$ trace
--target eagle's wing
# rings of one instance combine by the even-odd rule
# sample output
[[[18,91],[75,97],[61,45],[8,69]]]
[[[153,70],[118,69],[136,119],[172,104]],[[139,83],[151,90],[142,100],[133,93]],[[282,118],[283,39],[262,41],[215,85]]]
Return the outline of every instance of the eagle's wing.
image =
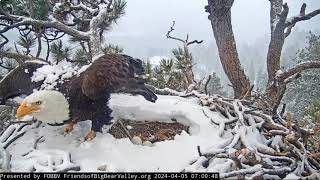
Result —
[[[109,54],[111,55],[106,55],[101,57],[94,62],[92,64],[83,74],[83,81],[81,87],[84,94],[92,100],[96,100],[100,98],[105,94],[114,92],[118,89],[127,84],[132,75],[129,69],[129,64],[125,62],[122,56],[118,55],[113,55]]]
[[[113,55],[109,54],[103,56],[98,59],[85,71],[82,84],[82,92],[88,97],[93,100],[97,100],[107,93],[123,93],[138,94],[144,96],[147,101],[156,102],[157,96],[153,92],[146,87],[144,83],[145,81],[141,79],[141,75],[144,75],[144,70],[142,61],[131,57],[126,55]]]

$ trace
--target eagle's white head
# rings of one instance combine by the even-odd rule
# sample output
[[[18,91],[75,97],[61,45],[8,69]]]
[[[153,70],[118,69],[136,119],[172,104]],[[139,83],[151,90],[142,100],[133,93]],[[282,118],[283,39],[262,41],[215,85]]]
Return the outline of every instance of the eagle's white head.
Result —
[[[47,123],[51,124],[62,123],[64,121],[69,119],[69,105],[67,100],[63,94],[57,91],[47,90],[42,90],[35,92],[25,98],[19,107],[16,114],[16,117],[19,118],[29,115],[34,117],[38,120]]]

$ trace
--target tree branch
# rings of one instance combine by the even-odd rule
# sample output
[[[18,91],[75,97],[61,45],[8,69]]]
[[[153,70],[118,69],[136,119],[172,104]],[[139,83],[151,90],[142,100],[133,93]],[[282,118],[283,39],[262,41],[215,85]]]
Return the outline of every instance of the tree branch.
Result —
[[[282,82],[283,82],[288,78],[296,74],[308,69],[319,68],[320,68],[320,61],[309,61],[311,62],[307,62],[301,63],[292,68],[289,69],[279,75],[278,76],[278,80]]]
[[[193,40],[195,41],[188,42],[187,45],[188,46],[195,43],[200,44],[204,41],[203,40],[199,41],[197,40]]]
[[[15,68],[13,67],[8,67],[4,65],[4,62],[2,58],[0,58],[0,67],[6,69],[6,70],[11,71],[13,69]],[[2,79],[1,77],[0,79]]]
[[[85,5],[81,2],[79,2],[81,3],[75,6],[71,6],[70,9],[71,10],[81,10],[86,12],[90,15],[93,16],[97,15],[98,11],[99,11],[98,8],[91,8]]]
[[[205,94],[208,95],[208,87],[207,87],[212,77],[212,75],[209,75],[209,76],[205,84]]]
[[[180,38],[171,36],[170,34],[176,29],[174,29],[175,23],[175,21],[173,21],[172,26],[171,26],[169,31],[167,32],[166,37],[169,39],[173,39],[181,42],[186,46],[187,46],[191,45],[195,43],[198,44],[200,44],[204,41],[202,40],[194,40],[189,42],[189,35],[187,34],[186,40],[184,40]]]
[[[40,55],[42,48],[41,36],[42,32],[38,32],[40,33],[36,33],[36,37],[38,41],[38,46],[36,55],[37,59]]]
[[[182,39],[175,37],[174,37],[169,34],[172,33],[175,29],[174,30],[175,22],[176,21],[173,21],[172,26],[171,26],[169,31],[167,32],[166,37],[169,39],[173,39],[179,41],[183,43],[186,43],[186,41]]]
[[[292,17],[287,20],[285,24],[286,27],[288,27],[292,25],[295,25],[297,22],[302,21],[308,20],[320,14],[320,9],[318,9],[314,11],[307,14],[304,13],[306,12],[301,12],[301,11],[305,11],[305,8],[303,8],[305,4],[303,6],[302,4],[301,10],[299,15],[297,16]]]
[[[0,51],[4,46],[4,45],[8,43],[9,41],[7,37],[2,34],[0,34],[0,35],[5,41],[0,44]]]
[[[39,60],[45,62],[46,62],[45,60],[41,58],[33,57],[29,56],[16,53],[9,52],[3,51],[1,51],[0,56],[0,58],[6,58],[15,59],[19,65],[24,65],[24,61],[29,60]]]
[[[81,40],[89,41],[89,36],[87,33],[79,31],[60,22],[56,20],[50,21],[46,21],[33,19],[22,16],[18,16],[9,14],[7,13],[0,7],[0,13],[4,14],[4,16],[5,16],[14,22],[16,22],[11,25],[6,27],[1,30],[0,29],[0,33],[4,33],[10,30],[10,29],[19,27],[25,25],[31,25],[46,28],[54,28],[64,32],[71,36],[72,36]]]
[[[308,20],[314,17],[319,14],[320,14],[320,9],[318,9],[310,13],[306,14],[305,12],[306,8],[306,4],[304,2],[303,5],[301,7],[299,15],[295,16],[292,17],[287,19],[285,23],[286,30],[285,33],[285,37],[289,36],[291,32],[293,27],[295,26],[297,22],[302,21]]]

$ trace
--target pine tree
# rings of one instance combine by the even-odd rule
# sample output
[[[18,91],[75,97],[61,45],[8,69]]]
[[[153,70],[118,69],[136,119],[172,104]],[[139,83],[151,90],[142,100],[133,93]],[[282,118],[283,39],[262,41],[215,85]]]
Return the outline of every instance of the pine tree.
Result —
[[[5,8],[6,9],[11,13],[21,16],[26,16],[34,19],[41,20],[47,20],[48,18],[49,11],[52,10],[52,7],[50,7],[50,4],[48,0],[4,0],[0,1],[0,6]]]
[[[56,41],[58,42],[54,42],[51,46],[51,52],[53,60],[56,64],[57,64],[62,61],[65,60],[69,60],[70,56],[71,56],[70,53],[70,49],[67,45],[67,47],[64,47],[62,41],[60,40]]]
[[[18,45],[25,49],[26,50],[22,52],[26,55],[30,54],[30,49],[34,47],[36,44],[36,38],[31,32],[30,34],[22,36],[19,36],[19,38],[17,42]]]
[[[103,52],[106,54],[122,54],[124,50],[123,49],[123,48],[117,45],[111,44],[106,45],[103,49]]]
[[[288,89],[284,99],[284,102],[288,104],[289,109],[293,111],[298,117],[302,117],[305,113],[306,108],[308,108],[316,99],[320,99],[320,77],[319,79],[320,69],[312,69],[303,72],[300,78],[296,80],[288,86]],[[312,60],[320,60],[320,35],[316,35],[310,32],[308,39],[308,45],[298,53],[298,55],[295,60],[298,63],[304,62]]]
[[[19,39],[22,43],[35,41],[37,45],[37,50],[35,54],[31,53],[29,48],[22,54],[27,56],[23,59],[36,59],[46,61],[50,63],[48,60],[49,58],[51,47],[56,48],[55,57],[56,62],[66,59],[63,55],[67,55],[67,52],[59,52],[59,42],[56,42],[66,35],[74,41],[80,44],[82,51],[75,49],[75,57],[80,57],[83,53],[85,56],[81,57],[79,63],[83,64],[84,57],[88,60],[86,63],[92,62],[92,57],[102,53],[105,32],[111,29],[113,24],[118,22],[119,18],[125,14],[126,1],[124,0],[103,1],[87,0],[83,1],[55,0],[0,0],[0,17],[3,21],[2,23],[0,39],[6,39],[8,40],[5,44],[10,42],[6,37],[6,32],[17,29],[19,33],[24,35],[28,34],[36,36],[35,38],[23,37],[26,39]],[[47,51],[45,60],[41,55],[44,55],[43,50]],[[122,48],[118,48],[116,53],[122,52]],[[2,53],[0,56],[13,56]],[[46,42],[46,49],[42,43],[43,41]],[[9,52],[18,54],[20,52]],[[20,40],[28,40],[28,41],[23,42]],[[22,65],[22,61],[17,61]],[[0,48],[4,45],[0,44]],[[55,42],[57,44],[51,44]],[[68,50],[66,48],[62,50]]]
[[[77,49],[74,54],[72,60],[72,61],[75,65],[80,66],[80,67],[89,63],[89,59],[86,52],[82,49]]]
[[[320,129],[320,100],[317,100],[308,107],[305,112],[305,116],[297,122],[300,127],[305,128],[313,129],[315,131],[315,135],[308,139],[308,147],[313,151],[319,151],[320,139],[320,134],[318,133]]]
[[[173,50],[172,52],[175,58],[175,65],[177,69],[182,71],[185,77],[188,84],[188,85],[193,84],[194,78],[193,69],[192,71],[193,65],[193,57],[187,46],[182,47],[184,48],[179,47],[179,48]]]
[[[184,75],[182,71],[176,67],[175,59],[161,59],[160,64],[152,68],[152,65],[148,61],[145,66],[146,69],[146,73],[148,77],[147,79],[150,84],[156,86],[154,87],[163,88],[168,88],[173,89],[179,91],[183,91],[187,88],[188,84]]]

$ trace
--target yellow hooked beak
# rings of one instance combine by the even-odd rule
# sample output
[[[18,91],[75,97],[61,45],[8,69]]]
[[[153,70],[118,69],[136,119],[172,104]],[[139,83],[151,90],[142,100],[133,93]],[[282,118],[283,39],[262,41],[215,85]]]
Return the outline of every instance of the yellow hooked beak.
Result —
[[[34,112],[38,112],[40,109],[40,107],[38,105],[34,104],[32,104],[28,106],[26,101],[23,101],[17,110],[16,115],[17,118],[21,118]]]

